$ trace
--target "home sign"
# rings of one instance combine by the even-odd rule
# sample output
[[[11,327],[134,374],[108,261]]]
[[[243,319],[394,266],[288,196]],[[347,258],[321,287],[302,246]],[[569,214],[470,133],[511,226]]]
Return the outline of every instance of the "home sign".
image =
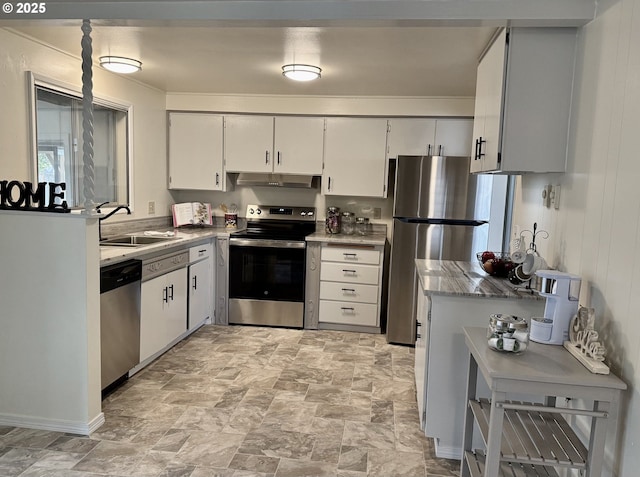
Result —
[[[42,182],[38,184],[34,192],[32,182],[22,182],[15,180],[2,180],[0,183],[0,210],[17,210],[66,213],[70,211],[64,198],[66,187],[66,183]]]

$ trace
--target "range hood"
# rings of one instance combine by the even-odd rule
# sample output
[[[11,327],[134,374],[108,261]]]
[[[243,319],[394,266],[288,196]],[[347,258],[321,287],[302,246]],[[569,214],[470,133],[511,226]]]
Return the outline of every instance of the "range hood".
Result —
[[[314,181],[314,176],[308,175],[271,174],[267,173],[239,173],[236,180],[236,186],[263,186],[280,187],[303,188],[309,188],[313,187]]]

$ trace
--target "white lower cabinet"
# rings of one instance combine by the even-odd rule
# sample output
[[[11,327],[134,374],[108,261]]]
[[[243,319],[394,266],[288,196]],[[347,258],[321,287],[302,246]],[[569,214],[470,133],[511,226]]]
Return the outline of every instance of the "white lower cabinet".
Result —
[[[141,362],[158,352],[187,330],[187,268],[182,268],[141,283],[141,329],[140,358]]]
[[[321,251],[320,284],[318,317],[319,327],[326,328],[341,326],[345,329],[352,327],[368,327],[360,329],[364,331],[379,331],[380,323],[380,311],[382,272],[382,247],[357,245],[357,247],[346,244],[323,244]]]
[[[212,243],[208,243],[199,246],[191,247],[190,251],[188,275],[189,275],[188,282],[189,291],[188,296],[188,312],[187,329],[192,330],[201,324],[207,319],[212,317],[213,298],[212,300],[214,286],[213,279],[213,247]]]

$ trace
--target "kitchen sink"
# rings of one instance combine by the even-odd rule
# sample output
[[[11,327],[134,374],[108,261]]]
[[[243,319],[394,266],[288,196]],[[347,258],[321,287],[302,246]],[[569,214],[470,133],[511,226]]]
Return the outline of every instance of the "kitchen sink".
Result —
[[[131,247],[135,247],[169,241],[176,239],[172,237],[144,236],[120,236],[100,241],[100,246],[112,246]]]

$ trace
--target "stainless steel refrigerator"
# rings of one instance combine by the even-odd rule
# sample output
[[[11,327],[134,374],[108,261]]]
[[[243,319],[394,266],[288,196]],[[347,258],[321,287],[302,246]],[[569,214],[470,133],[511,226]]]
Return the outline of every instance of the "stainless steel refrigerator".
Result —
[[[392,244],[391,249],[386,330],[388,342],[414,345],[416,337],[416,304],[418,285],[418,278],[415,271],[415,259],[475,260],[475,252],[486,250],[489,230],[488,224],[491,206],[491,178],[469,174],[469,157],[417,156],[399,156],[396,162]]]

